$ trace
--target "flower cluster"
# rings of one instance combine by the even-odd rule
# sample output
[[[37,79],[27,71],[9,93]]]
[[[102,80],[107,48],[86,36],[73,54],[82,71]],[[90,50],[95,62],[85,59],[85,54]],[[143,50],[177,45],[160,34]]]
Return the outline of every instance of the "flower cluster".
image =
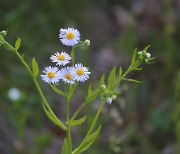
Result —
[[[107,102],[105,103],[111,104],[112,102],[112,101],[116,100],[116,95],[111,93],[112,92],[108,91],[106,85],[101,85],[101,91],[102,89],[101,96],[101,100]]]
[[[89,72],[87,67],[85,67],[80,63],[76,64],[73,66],[67,66],[65,65],[70,64],[72,59],[70,55],[67,53],[63,51],[61,53],[59,52],[54,53],[50,58],[52,62],[56,64],[57,66],[55,67],[47,66],[43,71],[44,75],[41,75],[42,79],[43,80],[47,83],[51,83],[54,84],[60,81],[61,80],[69,84],[73,84],[77,81],[78,82],[82,82],[86,81],[89,77],[90,72]],[[69,46],[74,46],[79,43],[80,39],[80,34],[78,30],[73,28],[63,29],[63,27],[60,31],[59,37],[62,44]],[[58,68],[58,66],[61,67],[61,69]]]
[[[146,63],[151,63],[149,61],[153,60],[155,58],[151,58],[151,54],[144,50],[145,51],[139,51],[138,54],[139,54],[141,59],[145,60]]]

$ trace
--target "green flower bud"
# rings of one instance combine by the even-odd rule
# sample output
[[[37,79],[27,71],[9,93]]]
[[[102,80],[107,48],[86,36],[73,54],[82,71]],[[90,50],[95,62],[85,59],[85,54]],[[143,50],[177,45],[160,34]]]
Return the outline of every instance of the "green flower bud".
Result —
[[[0,35],[5,36],[7,33],[8,32],[4,30],[0,32]]]
[[[111,99],[112,97],[112,100],[114,100],[116,99],[116,95],[112,95]]]
[[[88,47],[90,44],[90,40],[86,39],[85,42],[85,43]]]
[[[103,90],[106,89],[106,85],[101,85],[101,89]]]

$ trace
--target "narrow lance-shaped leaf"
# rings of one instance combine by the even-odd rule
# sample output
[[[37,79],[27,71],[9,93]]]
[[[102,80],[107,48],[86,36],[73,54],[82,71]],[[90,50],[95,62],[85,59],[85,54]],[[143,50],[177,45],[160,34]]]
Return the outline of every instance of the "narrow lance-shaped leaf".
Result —
[[[145,48],[143,51],[146,51],[146,53],[150,46],[151,45],[149,45],[146,47]]]
[[[131,79],[123,78],[123,80],[131,82],[139,83],[143,83],[142,82],[134,79]]]
[[[108,89],[111,89],[113,86],[115,82],[116,72],[116,67],[114,67],[111,71],[109,76],[108,79]]]
[[[15,50],[17,51],[19,48],[21,44],[21,40],[22,39],[18,38],[15,43]]]
[[[85,116],[83,117],[78,120],[70,120],[67,122],[65,123],[71,126],[81,125],[86,119],[87,116]]]
[[[90,96],[92,92],[92,82],[91,82],[88,88],[88,96]]]
[[[69,154],[68,149],[67,139],[65,137],[64,142],[61,150],[61,154]]]
[[[56,92],[56,93],[61,95],[65,95],[64,92],[63,92],[55,86],[51,84],[50,85],[54,92]]]
[[[133,53],[131,61],[132,65],[134,63],[136,59],[137,49],[138,48],[136,48]]]
[[[39,72],[39,68],[37,63],[35,59],[35,56],[32,60],[32,73],[35,78],[37,76]]]
[[[76,148],[73,152],[73,154],[79,154],[86,150],[91,146],[98,136],[101,128],[101,126],[99,126],[99,128],[93,133],[85,138],[78,148]]]
[[[49,111],[46,107],[44,103],[42,103],[44,111],[48,118],[55,124],[64,130],[66,130],[66,128],[56,116],[55,114]]]
[[[103,74],[100,79],[99,84],[99,88],[101,88],[101,86],[105,84],[105,80],[104,82],[105,78],[105,74]]]
[[[121,78],[122,74],[122,67],[120,67],[119,70],[119,80]]]

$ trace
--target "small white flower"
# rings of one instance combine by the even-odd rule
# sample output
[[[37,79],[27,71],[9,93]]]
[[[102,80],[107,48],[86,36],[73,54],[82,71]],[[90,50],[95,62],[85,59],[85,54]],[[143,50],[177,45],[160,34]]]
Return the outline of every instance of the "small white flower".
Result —
[[[59,71],[57,67],[53,67],[50,66],[46,67],[43,71],[44,74],[45,72],[45,75],[41,75],[42,79],[43,80],[47,83],[52,83],[53,84],[59,82],[60,78]]]
[[[78,30],[73,28],[69,28],[65,29],[61,28],[60,30],[59,37],[62,43],[67,46],[73,46],[79,43],[80,39],[80,34]]]
[[[108,97],[106,100],[106,103],[111,104],[112,102],[112,98]]]
[[[89,74],[92,72],[89,72],[87,67],[85,67],[81,64],[75,64],[75,65],[71,70],[72,75],[74,80],[82,82],[86,81],[89,77]]]
[[[56,63],[56,65],[61,65],[65,66],[66,64],[70,63],[71,58],[70,55],[62,51],[61,53],[58,52],[53,55],[52,54],[50,58],[52,62]]]
[[[74,84],[75,82],[72,77],[71,70],[73,68],[69,67],[66,67],[68,68],[63,68],[59,71],[60,77],[65,83]]]

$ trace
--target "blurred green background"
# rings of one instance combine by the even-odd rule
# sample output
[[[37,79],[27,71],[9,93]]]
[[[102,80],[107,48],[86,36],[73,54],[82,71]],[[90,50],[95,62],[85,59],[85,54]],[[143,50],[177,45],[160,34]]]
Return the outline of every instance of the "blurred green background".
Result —
[[[123,66],[124,70],[129,65],[132,52],[136,47],[140,50],[150,44],[149,52],[156,57],[154,64],[143,66],[143,71],[132,73],[129,77],[143,81],[143,84],[122,83],[121,90],[124,93],[111,105],[106,105],[100,117],[100,121],[103,125],[101,133],[95,144],[85,153],[88,154],[179,154],[180,140],[180,41],[180,0],[174,0],[98,0],[50,0],[42,1],[18,0],[14,1],[10,0],[1,0],[0,5],[0,30],[8,30],[7,40],[13,45],[18,36],[22,39],[22,44],[20,52],[25,54],[25,58],[30,64],[32,57],[36,57],[41,71],[46,66],[50,65],[50,55],[55,52],[63,50],[68,52],[71,49],[62,45],[58,38],[59,28],[74,27],[80,31],[83,41],[87,38],[91,40],[91,46],[88,48],[79,48],[76,52],[77,60],[90,67],[92,72],[91,79],[95,85],[103,72],[108,73],[113,66]],[[15,55],[0,47],[0,153],[5,154],[59,154],[65,134],[61,130],[48,120],[43,111],[41,104],[41,100],[28,74]],[[82,127],[76,127],[72,130],[74,147],[78,146],[90,124],[96,110],[99,104],[98,100],[90,104],[82,114],[88,114],[89,118]],[[38,79],[51,105],[55,112],[62,120],[65,119],[65,111],[64,100],[52,92],[47,84],[43,83],[39,77]],[[85,84],[81,85],[71,103],[71,114],[80,105],[85,94],[82,87],[89,83],[89,81]],[[14,100],[8,96],[12,93],[18,94],[20,91],[20,99]]]

